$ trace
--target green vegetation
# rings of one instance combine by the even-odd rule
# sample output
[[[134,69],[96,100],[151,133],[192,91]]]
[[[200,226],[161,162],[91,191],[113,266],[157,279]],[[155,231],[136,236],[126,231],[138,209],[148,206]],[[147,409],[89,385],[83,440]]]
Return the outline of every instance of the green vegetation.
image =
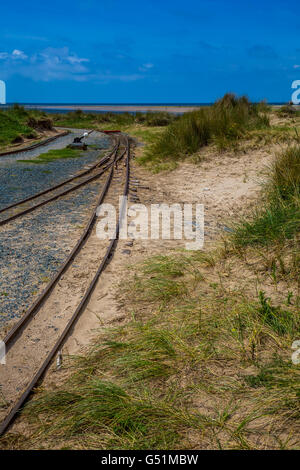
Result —
[[[163,165],[168,160],[175,161],[183,158],[188,155],[191,155],[210,143],[214,143],[221,150],[233,145],[239,139],[245,137],[246,133],[252,130],[263,129],[269,127],[269,119],[267,115],[267,108],[265,104],[257,105],[252,105],[246,97],[237,98],[234,94],[226,94],[223,98],[219,100],[212,106],[184,114],[169,125],[156,141],[150,146],[149,151],[144,154],[140,159],[140,163],[149,164]]]
[[[132,114],[127,112],[123,113],[86,113],[80,110],[76,110],[63,114],[53,114],[52,117],[56,126],[79,128],[102,129],[110,129],[114,126],[121,130],[126,130],[127,126],[140,125],[151,127],[160,126],[166,126],[175,119],[175,116],[170,113],[164,112],[155,112],[139,113]]]
[[[14,105],[13,107],[6,110],[0,110],[0,146],[4,147],[14,143],[22,143],[24,138],[31,139],[36,139],[38,136],[37,131],[48,130],[52,128],[52,121],[48,118],[46,114],[39,111],[32,110],[28,111],[24,109],[24,107],[18,105]]]
[[[153,143],[163,131],[163,127],[154,127],[148,128],[143,126],[139,126],[133,125],[129,127],[128,127],[126,131],[129,134],[137,138],[138,141],[141,141],[147,145]]]
[[[300,145],[296,145],[287,148],[278,155],[271,170],[269,182],[265,188],[264,205],[256,209],[252,217],[242,220],[236,229],[234,240],[236,246],[242,246],[252,244],[269,244],[278,241],[283,241],[287,239],[292,239],[299,232],[300,224]]]
[[[63,384],[46,391],[40,390],[25,408],[23,415],[31,434],[27,439],[15,434],[2,439],[2,445],[20,448],[39,448],[158,449],[201,448],[232,449],[297,448],[297,421],[300,415],[299,393],[299,366],[292,363],[290,345],[300,335],[299,300],[282,292],[280,302],[285,307],[278,306],[262,291],[257,295],[246,296],[240,273],[227,279],[226,271],[232,268],[233,259],[199,252],[191,254],[177,254],[152,257],[134,268],[134,273],[121,295],[127,300],[128,317],[132,319],[123,325],[102,331],[87,355],[71,359],[68,365],[71,375]],[[265,278],[260,278],[261,283],[265,285]]]
[[[68,148],[65,148],[61,149],[57,149],[49,150],[48,152],[41,154],[37,157],[33,159],[27,159],[29,160],[23,159],[17,160],[18,162],[36,164],[43,164],[51,162],[57,160],[62,159],[77,158],[83,155],[83,153],[81,149]]]
[[[263,323],[269,326],[279,335],[283,335],[287,333],[292,334],[297,331],[297,323],[299,326],[299,318],[293,316],[290,311],[283,310],[279,307],[275,307],[270,303],[270,299],[266,297],[264,292],[260,290],[259,295],[260,306],[259,311]]]
[[[23,137],[30,138],[35,138],[36,136],[33,129],[28,126],[21,121],[14,113],[10,113],[6,111],[0,111],[0,145],[5,146],[12,143],[18,143],[23,141]]]

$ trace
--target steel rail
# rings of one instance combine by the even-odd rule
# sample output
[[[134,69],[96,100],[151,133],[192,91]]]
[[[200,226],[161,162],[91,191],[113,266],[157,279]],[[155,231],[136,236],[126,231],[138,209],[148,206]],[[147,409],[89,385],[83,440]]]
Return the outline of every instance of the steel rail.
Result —
[[[112,253],[119,236],[120,224],[120,215],[116,230],[116,237],[112,239],[109,245],[98,269],[83,297],[59,338],[52,349],[48,354],[45,360],[19,399],[0,426],[0,436],[4,434],[15,419],[19,411],[29,397],[32,391],[48,368],[51,362],[65,341],[72,327],[74,326],[80,315],[83,311],[93,291],[100,276],[104,269],[109,258]],[[127,146],[126,175],[123,195],[127,196],[128,194],[130,173],[130,145],[128,140]],[[100,198],[102,202],[110,185],[114,170],[114,165],[112,165],[110,173],[107,179],[105,187]],[[85,238],[93,226],[96,219],[96,208],[82,237],[80,238]],[[122,207],[121,212],[124,211]],[[117,158],[115,158],[116,163]]]

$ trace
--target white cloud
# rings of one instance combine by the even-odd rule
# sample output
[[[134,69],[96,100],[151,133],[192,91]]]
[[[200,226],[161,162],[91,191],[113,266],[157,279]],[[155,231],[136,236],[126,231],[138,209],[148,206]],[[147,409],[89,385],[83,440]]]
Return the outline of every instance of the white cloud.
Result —
[[[298,69],[296,68],[300,68],[300,65],[296,64],[292,66],[294,67],[292,68]]]
[[[28,58],[28,57],[23,51],[16,49],[14,49],[11,55],[12,58],[15,59],[20,59],[24,60]]]
[[[81,82],[90,81],[97,83],[108,83],[112,81],[127,82],[133,82],[145,78],[148,71],[155,66],[151,63],[145,63],[140,67],[135,63],[130,64],[130,67],[119,66],[119,61],[116,60],[111,63],[113,70],[106,68],[104,63],[91,63],[90,59],[85,57],[81,57],[67,47],[56,48],[48,47],[32,54],[27,54],[20,49],[15,49],[11,52],[0,52],[0,76],[7,80],[13,75],[17,75],[31,79],[35,81],[41,81],[45,82],[63,80],[69,80]]]
[[[29,57],[22,51],[17,49],[14,49],[11,53],[5,52],[0,52],[0,60],[11,59],[18,59],[25,60]]]
[[[37,81],[64,80],[67,79],[78,80],[82,80],[82,75],[86,75],[90,72],[84,64],[89,62],[89,59],[79,57],[74,53],[69,51],[69,47],[55,48],[48,47],[39,52],[29,55],[19,49],[14,49],[11,53],[5,52],[0,52],[0,60],[3,65],[3,69],[1,73],[6,79],[15,74],[31,78]]]

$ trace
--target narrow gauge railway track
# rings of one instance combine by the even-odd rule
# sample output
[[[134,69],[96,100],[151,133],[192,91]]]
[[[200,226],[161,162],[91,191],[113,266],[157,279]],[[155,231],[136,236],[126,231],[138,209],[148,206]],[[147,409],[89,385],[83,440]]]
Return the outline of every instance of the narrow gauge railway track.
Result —
[[[3,408],[0,412],[0,419],[4,419],[0,425],[0,436],[5,433],[18,414],[20,410],[64,343],[76,321],[85,308],[99,278],[112,254],[119,235],[119,222],[116,231],[116,237],[108,242],[96,238],[96,207],[79,241],[60,270],[35,303],[7,336],[4,340],[7,349],[6,365],[0,367],[1,375],[1,394],[6,403],[6,417]],[[110,203],[117,205],[119,196],[128,194],[130,173],[130,145],[128,139],[125,150],[118,155],[119,148],[116,148],[110,171],[99,199],[98,205],[108,198]],[[126,155],[125,165],[118,165],[118,162]],[[123,182],[118,181],[121,173]],[[75,269],[80,265],[80,271]],[[40,357],[46,357],[42,362]],[[73,263],[75,257],[77,265]]]
[[[47,204],[93,181],[98,178],[111,166],[112,162],[109,162],[115,151],[117,143],[109,154],[88,168],[74,176],[65,180],[58,184],[40,192],[0,209],[0,214],[4,214],[5,218],[0,219],[0,227]],[[21,206],[26,205],[37,198],[41,198],[40,202],[38,202],[30,207],[26,207],[17,212],[14,212]],[[57,192],[58,189],[67,186],[63,191]],[[84,178],[87,175],[92,172],[94,173],[91,176]],[[106,164],[106,165],[102,171],[98,170]],[[43,197],[50,194],[49,193],[55,193],[45,198]],[[74,182],[80,178],[81,182]]]

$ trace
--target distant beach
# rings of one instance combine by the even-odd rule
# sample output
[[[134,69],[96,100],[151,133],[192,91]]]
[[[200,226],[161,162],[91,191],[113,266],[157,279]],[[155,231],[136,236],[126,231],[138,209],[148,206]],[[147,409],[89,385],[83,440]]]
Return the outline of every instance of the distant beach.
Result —
[[[45,103],[37,104],[29,104],[21,104],[27,109],[34,109],[43,110],[49,112],[53,112],[62,113],[77,110],[79,109],[85,112],[105,113],[109,112],[118,113],[123,113],[127,112],[131,113],[142,112],[160,112],[162,111],[179,114],[194,110],[202,106],[207,106],[210,104],[137,104],[67,104],[49,104]],[[11,105],[6,105],[7,107]]]

